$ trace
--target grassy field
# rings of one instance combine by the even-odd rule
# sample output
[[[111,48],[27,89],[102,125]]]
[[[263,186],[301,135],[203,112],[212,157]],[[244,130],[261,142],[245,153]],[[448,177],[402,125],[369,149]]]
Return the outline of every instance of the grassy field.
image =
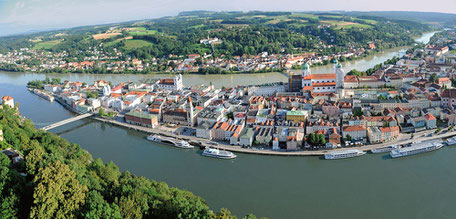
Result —
[[[125,49],[130,50],[138,48],[146,47],[147,46],[152,45],[152,43],[144,40],[140,40],[130,39],[125,41]]]
[[[294,19],[291,19],[287,16],[276,16],[278,17],[274,17],[276,18],[265,23],[268,24],[276,24],[283,21],[290,21]]]
[[[360,19],[358,20],[362,20],[368,23],[373,25],[377,24],[377,21],[368,19]]]
[[[306,18],[318,19],[318,16],[314,15],[314,14],[298,13],[292,13],[294,14],[290,15],[290,17]]]
[[[92,36],[95,40],[103,39],[107,39],[118,35],[121,35],[121,33],[104,33],[102,34],[96,34]]]
[[[113,46],[117,44],[122,40],[129,40],[134,38],[132,36],[128,36],[123,38],[122,38],[112,41],[104,43],[104,47],[108,47]]]
[[[33,48],[34,49],[50,49],[59,44],[60,42],[60,40],[52,40],[54,41],[49,41],[41,42],[37,43]]]
[[[362,24],[352,22],[340,21],[330,20],[326,20],[324,21],[320,21],[320,22],[325,24],[329,24],[333,26],[335,26],[336,29],[347,28],[371,28],[371,26],[370,25]]]
[[[130,28],[128,29],[128,33],[133,36],[146,35],[152,35],[158,33],[156,30],[148,30],[144,27],[136,27],[134,28]]]
[[[35,38],[33,39],[28,40],[35,43],[41,42],[43,40],[40,38]]]

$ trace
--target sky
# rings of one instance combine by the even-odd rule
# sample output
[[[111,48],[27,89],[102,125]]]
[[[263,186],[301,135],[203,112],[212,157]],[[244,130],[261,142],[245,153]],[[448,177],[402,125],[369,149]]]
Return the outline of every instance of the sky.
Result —
[[[125,21],[156,18],[175,15],[183,11],[200,10],[223,11],[249,11],[253,10],[270,11],[329,11],[334,10],[357,11],[415,11],[456,13],[456,0],[382,0],[378,1],[366,0],[0,0],[0,35],[9,35],[27,32],[48,30],[87,25],[111,23]]]

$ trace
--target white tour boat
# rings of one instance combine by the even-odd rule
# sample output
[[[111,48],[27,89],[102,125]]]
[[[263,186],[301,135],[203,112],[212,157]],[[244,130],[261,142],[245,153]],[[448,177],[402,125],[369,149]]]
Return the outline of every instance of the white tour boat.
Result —
[[[162,137],[158,135],[149,135],[147,138],[148,140],[157,142],[171,145],[179,148],[183,148],[187,149],[194,148],[194,146],[190,145],[187,141],[174,139],[165,137]]]
[[[231,159],[236,158],[236,155],[229,151],[226,151],[213,148],[207,147],[206,147],[202,154],[204,156],[212,157],[216,158],[227,159]]]
[[[325,159],[338,159],[349,158],[359,156],[366,154],[367,153],[360,150],[355,149],[351,149],[349,150],[336,151],[326,154],[325,155]]]
[[[397,145],[392,145],[390,146],[385,147],[381,148],[373,149],[370,151],[375,154],[380,153],[384,153],[389,152],[395,149],[397,149],[400,147]]]
[[[417,154],[432,151],[437,150],[443,147],[442,141],[437,140],[439,141],[433,141],[417,143],[410,145],[412,146],[393,150],[390,153],[391,157],[394,158],[400,157]]]

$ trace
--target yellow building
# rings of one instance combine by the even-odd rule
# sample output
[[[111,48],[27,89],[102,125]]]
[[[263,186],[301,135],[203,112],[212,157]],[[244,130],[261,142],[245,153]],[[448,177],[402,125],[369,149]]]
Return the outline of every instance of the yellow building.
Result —
[[[296,123],[299,122],[303,122],[305,121],[307,116],[308,116],[308,112],[307,111],[303,111],[299,110],[297,111],[287,111],[286,116],[286,120],[288,121],[292,121]]]

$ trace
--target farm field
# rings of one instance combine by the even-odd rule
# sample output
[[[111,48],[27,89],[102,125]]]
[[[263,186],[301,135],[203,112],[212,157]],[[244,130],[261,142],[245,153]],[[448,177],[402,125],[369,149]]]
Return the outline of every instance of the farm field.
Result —
[[[147,46],[152,45],[152,43],[147,41],[143,40],[130,39],[125,41],[125,49],[130,50],[138,48],[146,47]]]
[[[93,35],[93,38],[96,40],[104,39],[108,39],[115,36],[121,35],[121,33],[105,33],[101,34],[97,34]]]
[[[53,40],[51,41],[46,41],[37,43],[33,48],[34,49],[52,49],[52,48],[60,43],[60,40]]]

